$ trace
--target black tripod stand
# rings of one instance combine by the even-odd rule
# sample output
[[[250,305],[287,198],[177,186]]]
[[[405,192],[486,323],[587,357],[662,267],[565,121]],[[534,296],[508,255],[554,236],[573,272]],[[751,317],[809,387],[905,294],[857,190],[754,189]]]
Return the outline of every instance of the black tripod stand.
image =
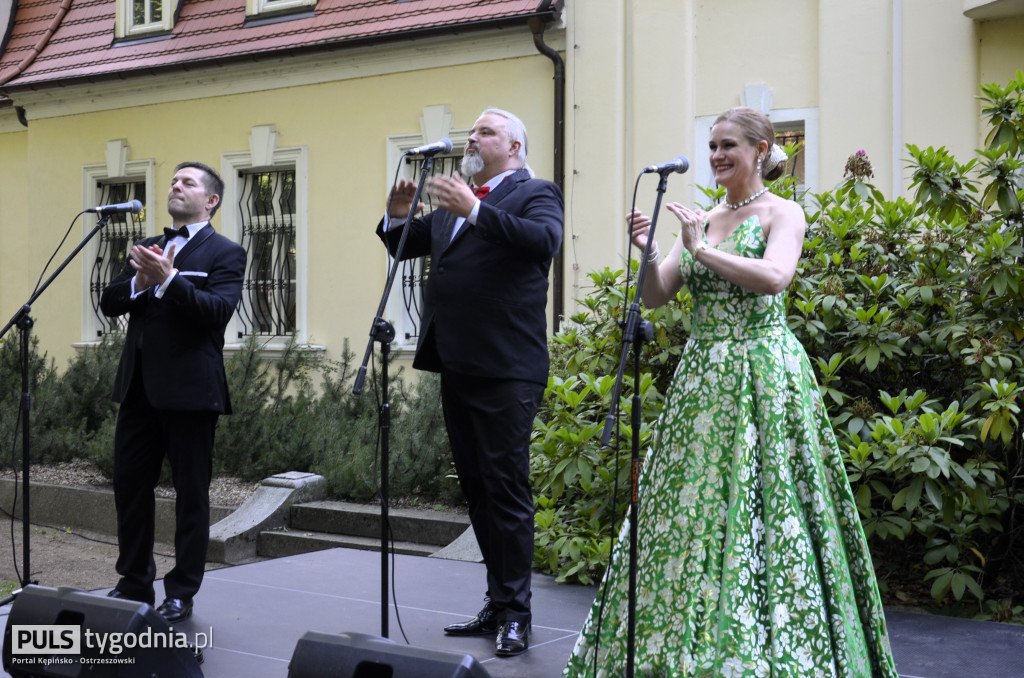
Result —
[[[30,532],[30,421],[31,401],[29,363],[30,333],[34,322],[30,314],[32,305],[87,244],[107,223],[109,216],[101,213],[96,225],[76,247],[45,282],[38,286],[29,299],[0,331],[1,340],[14,325],[18,326],[20,338],[22,390],[20,402],[22,435],[22,511],[23,533],[23,575],[20,583],[22,587],[31,583]],[[13,596],[2,602],[11,602]]]
[[[405,228],[392,255],[393,260],[370,332],[370,336],[362,363],[356,375],[353,391],[356,395],[361,394],[368,364],[372,356],[374,343],[379,342],[381,346],[381,402],[378,418],[381,441],[380,479],[381,523],[381,636],[387,639],[389,622],[388,604],[389,598],[388,587],[389,483],[390,431],[391,414],[390,406],[388,366],[391,344],[395,336],[394,327],[383,318],[390,292],[400,266],[408,232]],[[424,184],[432,169],[433,163],[433,153],[426,153],[424,158],[416,191],[413,197],[408,217],[411,221],[418,205]],[[445,150],[439,147],[435,152]]]
[[[618,405],[629,351],[632,346],[634,358],[633,367],[634,385],[631,410],[631,451],[630,488],[628,578],[627,662],[625,677],[633,678],[635,669],[636,593],[638,525],[638,492],[640,457],[640,434],[642,423],[642,406],[640,392],[642,345],[653,338],[653,327],[649,321],[642,320],[640,314],[639,295],[645,279],[651,248],[655,241],[655,229],[662,200],[666,189],[668,172],[679,171],[675,166],[660,171],[658,193],[648,235],[648,240],[639,267],[636,282],[636,294],[630,306],[623,330],[620,358],[616,380],[612,391],[611,410],[607,416],[602,439],[603,446],[609,446],[611,437],[618,415]]]

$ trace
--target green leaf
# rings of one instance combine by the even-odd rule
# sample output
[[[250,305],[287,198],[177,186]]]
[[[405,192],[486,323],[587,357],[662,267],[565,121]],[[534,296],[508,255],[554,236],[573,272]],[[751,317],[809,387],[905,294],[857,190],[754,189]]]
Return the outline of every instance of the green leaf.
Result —
[[[856,491],[856,503],[859,510],[863,513],[867,513],[870,511],[871,499],[871,493],[870,489],[867,485],[863,485]]]
[[[956,573],[951,580],[951,589],[956,600],[961,600],[963,596],[966,586],[965,580],[970,578],[962,573]]]
[[[974,489],[977,485],[975,480],[961,465],[951,461],[950,463],[950,467],[955,474],[961,479],[968,488]]]
[[[924,485],[925,489],[925,493],[932,505],[936,508],[941,510],[943,507],[943,495],[936,485],[933,480],[930,479],[925,481]]]
[[[907,507],[909,511],[913,511],[917,509],[924,486],[924,477],[916,477],[910,485],[907,497]]]
[[[930,593],[933,599],[938,602],[942,600],[949,592],[953,576],[951,571],[947,568],[945,572],[936,578],[930,590]]]

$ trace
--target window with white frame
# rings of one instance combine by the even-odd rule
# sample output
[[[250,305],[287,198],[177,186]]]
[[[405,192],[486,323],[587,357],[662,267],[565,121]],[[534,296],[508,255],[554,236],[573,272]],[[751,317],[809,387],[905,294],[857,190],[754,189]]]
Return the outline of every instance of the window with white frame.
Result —
[[[281,14],[285,13],[298,12],[314,8],[316,4],[316,0],[246,0],[246,13],[248,17],[257,17],[265,15]]]
[[[796,179],[797,193],[802,194],[806,188],[806,130],[803,120],[790,122],[781,122],[773,125],[775,132],[775,143],[781,147],[789,149],[789,156],[787,161],[785,174],[792,176]]]
[[[110,214],[104,228],[95,236],[99,240],[96,255],[92,262],[89,285],[91,308],[98,322],[97,336],[115,332],[124,332],[127,326],[127,315],[114,318],[105,317],[100,311],[99,302],[103,290],[121,271],[127,261],[129,252],[133,244],[144,237],[144,213],[139,214],[125,213]],[[138,200],[144,203],[146,195],[146,185],[144,180],[114,180],[97,183],[97,204],[106,205]]]
[[[151,212],[154,164],[152,160],[127,162],[127,145],[122,139],[108,144],[107,154],[108,162],[104,164],[89,165],[83,168],[83,202],[85,207],[114,204],[138,200],[145,207],[137,214],[128,213],[110,214],[104,226],[92,237],[83,252],[83,302],[82,337],[84,341],[91,342],[108,334],[122,332],[127,328],[127,316],[108,318],[100,312],[99,301],[103,290],[124,267],[132,244],[153,232]],[[87,235],[98,223],[87,215],[82,227]]]
[[[173,27],[173,20],[174,8],[173,3],[165,0],[117,0],[118,6],[116,25],[116,37],[121,38],[143,37],[155,33],[169,32]]]
[[[306,343],[306,249],[308,161],[306,147],[277,148],[277,131],[272,124],[251,128],[249,151],[222,155],[222,176],[225,182],[225,194],[220,216],[223,233],[243,246],[248,254],[242,296],[233,325],[229,327],[228,339],[240,342],[251,336],[260,337],[266,350],[278,350],[293,334],[299,343]]]
[[[423,108],[420,133],[389,136],[387,140],[388,156],[388,175],[390,179],[403,178],[415,182],[419,182],[424,160],[421,156],[404,156],[405,152],[415,147],[447,137],[453,142],[454,153],[434,156],[428,175],[442,174],[451,176],[458,172],[461,164],[462,152],[469,135],[470,129],[452,130],[453,115],[449,111],[448,105],[436,105]],[[395,329],[394,347],[399,350],[415,349],[418,340],[424,287],[430,274],[429,256],[400,262],[393,289],[389,291],[386,311],[388,320]],[[422,214],[426,214],[435,209],[429,196],[424,189],[419,200],[426,206]],[[395,262],[385,251],[387,271]]]
[[[400,268],[395,284],[397,288],[391,292],[400,296],[402,305],[398,316],[401,320],[396,325],[396,338],[395,343],[399,346],[415,346],[418,339],[424,287],[430,273],[430,257],[426,256],[400,262]],[[437,175],[452,176],[458,171],[463,156],[461,152],[457,155],[434,156],[428,172],[428,177]],[[423,158],[419,157],[405,158],[401,173],[404,178],[417,182],[423,169]],[[431,196],[424,189],[419,200],[426,206],[419,216],[430,213],[434,208]]]
[[[239,313],[243,336],[289,337],[296,329],[296,176],[294,165],[255,170],[244,170],[239,173],[240,196],[237,205],[241,229],[241,244],[249,254]]]

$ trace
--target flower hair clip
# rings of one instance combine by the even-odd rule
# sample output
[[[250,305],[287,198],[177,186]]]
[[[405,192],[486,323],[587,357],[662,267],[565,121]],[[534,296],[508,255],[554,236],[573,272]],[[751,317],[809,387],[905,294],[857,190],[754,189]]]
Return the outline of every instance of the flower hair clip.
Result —
[[[762,176],[772,171],[777,166],[788,161],[788,156],[782,148],[777,144],[774,143],[766,159],[764,160],[762,168]]]

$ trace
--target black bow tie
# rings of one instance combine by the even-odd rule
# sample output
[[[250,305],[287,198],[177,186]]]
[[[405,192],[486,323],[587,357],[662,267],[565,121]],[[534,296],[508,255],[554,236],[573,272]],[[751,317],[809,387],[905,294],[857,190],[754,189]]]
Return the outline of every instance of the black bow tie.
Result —
[[[165,237],[169,241],[178,236],[180,236],[188,240],[190,236],[188,226],[183,226],[178,229],[175,229],[166,227],[163,229]]]

